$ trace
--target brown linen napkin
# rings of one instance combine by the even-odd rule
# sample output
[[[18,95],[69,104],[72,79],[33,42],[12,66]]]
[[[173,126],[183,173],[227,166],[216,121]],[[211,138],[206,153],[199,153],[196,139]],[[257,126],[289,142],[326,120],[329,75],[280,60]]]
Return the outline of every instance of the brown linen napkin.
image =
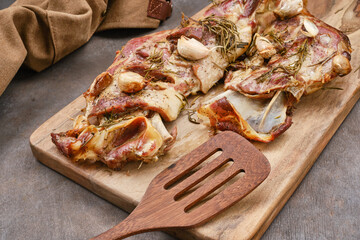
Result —
[[[149,0],[110,0],[108,6],[109,6],[106,15],[106,17],[99,27],[98,31],[121,28],[156,28],[160,25],[160,20],[148,17],[147,18],[147,14],[148,4]]]
[[[147,14],[149,0],[18,0],[8,8],[0,10],[0,96],[23,63],[35,71],[41,71],[48,67],[84,44],[89,40],[96,30],[100,31],[108,29],[119,28],[158,28],[160,20],[148,17]]]

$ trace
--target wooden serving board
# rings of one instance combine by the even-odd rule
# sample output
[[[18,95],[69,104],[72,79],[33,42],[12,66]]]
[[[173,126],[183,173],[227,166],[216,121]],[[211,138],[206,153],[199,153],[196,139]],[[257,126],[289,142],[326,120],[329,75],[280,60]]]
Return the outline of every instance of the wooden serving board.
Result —
[[[177,230],[170,233],[181,239],[259,239],[302,180],[328,142],[349,112],[360,96],[360,70],[351,73],[345,77],[336,79],[327,86],[332,87],[340,87],[344,90],[321,90],[303,98],[296,108],[293,118],[294,124],[281,136],[270,144],[254,143],[257,148],[261,150],[270,161],[272,170],[268,178],[257,189],[235,205],[203,226],[188,230]],[[168,129],[176,125],[178,129],[178,138],[172,150],[153,164],[144,164],[138,169],[140,163],[132,163],[128,165],[121,171],[112,171],[100,163],[92,164],[85,163],[77,164],[72,162],[61,154],[52,143],[50,137],[50,132],[61,132],[70,129],[72,125],[71,118],[75,118],[86,104],[83,98],[79,97],[39,127],[31,136],[30,143],[34,154],[37,159],[49,167],[57,171],[128,212],[132,211],[139,202],[151,180],[162,170],[211,137],[208,128],[190,123],[185,112],[174,122],[168,124]],[[352,65],[354,70],[360,66],[360,29],[360,6],[360,2],[356,0],[338,1],[321,0],[315,2],[309,2],[309,10],[330,24],[346,32],[350,38],[354,51],[352,55]],[[223,88],[220,84],[208,94],[197,101],[204,101],[213,97]]]

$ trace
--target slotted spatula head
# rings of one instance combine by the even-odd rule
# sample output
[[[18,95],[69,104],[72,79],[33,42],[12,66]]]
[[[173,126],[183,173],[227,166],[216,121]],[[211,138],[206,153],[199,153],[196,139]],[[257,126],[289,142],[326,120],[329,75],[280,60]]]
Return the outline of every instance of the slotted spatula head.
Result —
[[[209,140],[170,166],[155,177],[150,184],[140,203],[130,216],[118,225],[94,239],[118,239],[142,232],[153,230],[162,230],[172,228],[180,228],[197,226],[205,222],[243,198],[256,188],[270,174],[270,165],[265,156],[243,137],[233,132],[222,132]],[[240,173],[244,176],[219,191],[217,190]],[[215,159],[205,164],[199,169],[199,165],[218,152],[222,152]],[[229,163],[233,163],[216,175],[212,174]]]

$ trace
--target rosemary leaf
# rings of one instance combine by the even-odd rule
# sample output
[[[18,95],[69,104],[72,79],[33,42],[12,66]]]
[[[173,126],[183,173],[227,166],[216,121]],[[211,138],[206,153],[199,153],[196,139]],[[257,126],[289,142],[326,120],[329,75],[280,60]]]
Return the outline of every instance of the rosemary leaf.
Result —
[[[218,18],[210,16],[198,21],[199,24],[215,35],[216,43],[220,46],[221,52],[223,56],[229,58],[228,54],[235,53],[238,48],[244,48],[248,44],[240,41],[240,36],[235,23],[224,18]],[[229,59],[231,62],[236,60],[234,59]]]
[[[325,90],[345,90],[343,88],[337,87],[323,87],[320,89]]]
[[[354,73],[356,73],[360,68],[360,66],[359,66],[355,69]]]
[[[195,118],[193,118],[193,116],[195,113],[195,111],[188,111],[188,120],[192,123],[196,124],[200,124],[200,122],[197,122]]]
[[[317,63],[307,66],[308,67],[312,67],[318,65],[322,66],[332,58],[334,57],[337,52],[336,51],[334,52],[330,55],[329,56],[322,60]]]
[[[342,11],[344,8],[341,8],[339,9],[334,13],[336,14]]]

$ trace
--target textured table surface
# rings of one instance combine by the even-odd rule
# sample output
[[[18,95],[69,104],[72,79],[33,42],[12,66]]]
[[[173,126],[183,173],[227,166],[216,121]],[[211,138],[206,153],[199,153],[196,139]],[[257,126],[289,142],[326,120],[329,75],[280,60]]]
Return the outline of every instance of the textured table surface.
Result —
[[[38,162],[32,155],[29,144],[29,136],[41,124],[86,90],[94,78],[111,64],[116,51],[131,38],[150,33],[150,30],[139,29],[137,30],[115,30],[96,34],[87,44],[45,71],[36,73],[23,67],[0,98],[0,121],[1,125],[0,144],[0,239],[86,239],[105,231],[125,218],[127,213]],[[360,239],[360,103],[358,102],[343,123],[298,188],[264,235],[262,239]],[[182,12],[190,17],[210,2],[206,0],[174,0],[175,7],[172,17],[157,30],[173,28],[177,26]],[[155,232],[135,236],[128,239],[175,239],[165,233]],[[1,0],[0,9],[9,6],[14,0]]]

